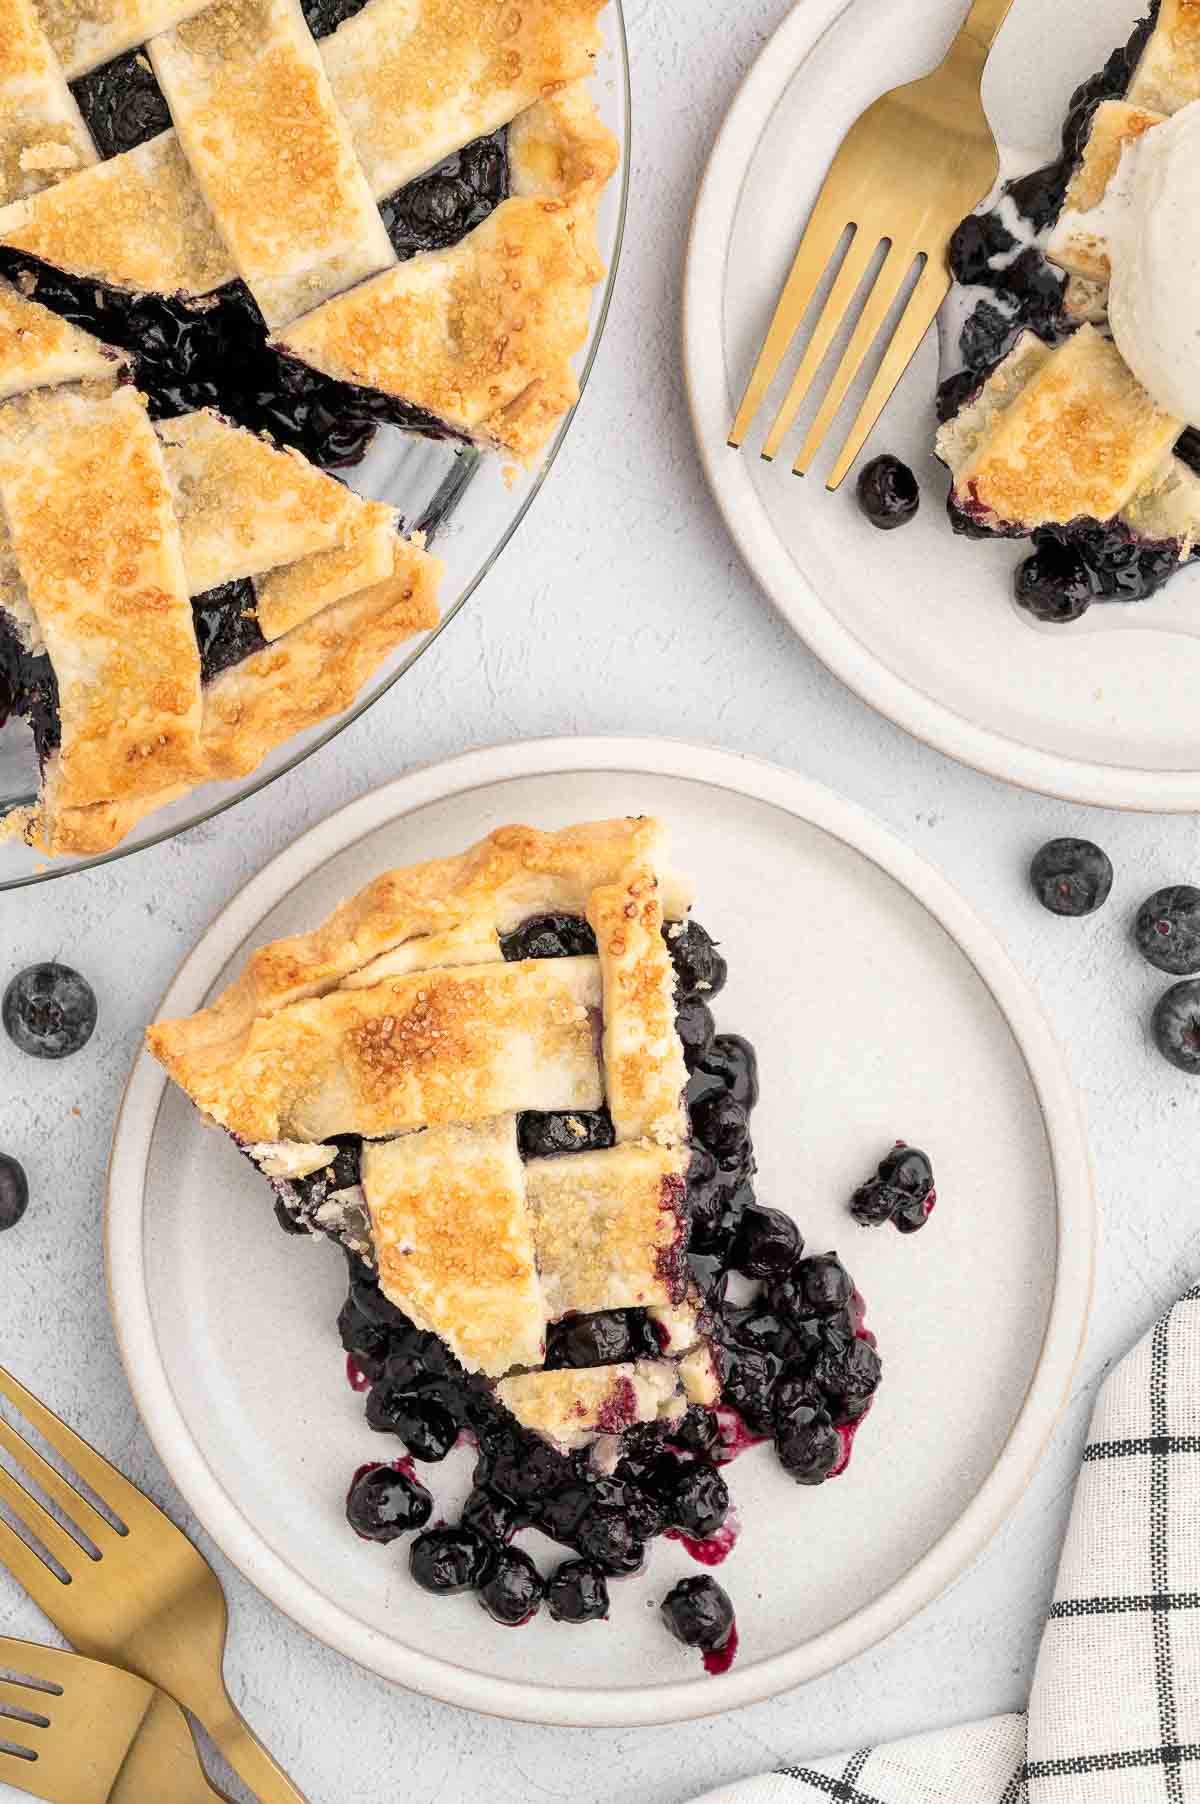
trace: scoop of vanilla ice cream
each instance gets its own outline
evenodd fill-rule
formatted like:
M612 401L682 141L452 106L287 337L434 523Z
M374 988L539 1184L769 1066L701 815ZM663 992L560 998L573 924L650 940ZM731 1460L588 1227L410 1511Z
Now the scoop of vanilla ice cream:
M1108 313L1112 334L1125 362L1159 406L1186 422L1200 424L1200 101L1196 100L1125 148L1106 202L1111 278Z

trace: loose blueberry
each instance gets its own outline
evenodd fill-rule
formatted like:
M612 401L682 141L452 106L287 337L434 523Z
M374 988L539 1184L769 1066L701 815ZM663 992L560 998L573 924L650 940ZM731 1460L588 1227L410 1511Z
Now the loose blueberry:
M688 1408L682 1420L673 1426L671 1433L672 1444L685 1451L700 1455L708 1455L716 1446L720 1437L720 1426L714 1411L693 1403Z
M546 1590L547 1606L551 1617L556 1621L578 1624L607 1619L609 1614L609 1596L606 1576L599 1567L582 1559L563 1563L550 1579Z
M894 1226L903 1234L911 1234L920 1231L926 1224L933 1208L932 1193L923 1198L904 1197L893 1218Z
M639 1570L644 1562L645 1550L626 1515L618 1509L601 1505L591 1505L585 1512L575 1529L574 1540L577 1550L588 1560L600 1566L605 1572L615 1575L625 1575Z
M698 1460L685 1464L665 1502L665 1512L670 1526L697 1540L707 1539L723 1525L729 1513L730 1499L728 1488L719 1472L707 1461Z
M581 1519L591 1505L592 1499L589 1489L583 1482L572 1482L530 1503L529 1507L537 1526L552 1539L564 1544L571 1544Z
M812 1420L814 1414L823 1408L823 1400L813 1377L806 1364L795 1364L785 1368L777 1383L774 1399L774 1420L776 1429L781 1430L794 1423L803 1426Z
M709 1651L721 1648L728 1640L733 1628L734 1614L730 1599L722 1587L711 1577L706 1575L683 1579L672 1588L662 1602L661 1613L668 1631L684 1645Z
M885 454L870 461L860 472L857 484L857 499L861 511L879 530L890 531L904 525L914 518L919 508L919 488L912 470L893 455Z
M409 1559L410 1571L416 1583L429 1592L442 1595L452 1595L472 1589L483 1581L495 1557L494 1550L479 1534L469 1528L447 1526L425 1530L411 1543Z
M458 1426L453 1417L440 1401L423 1394L398 1388L395 1383L386 1378L373 1387L367 1404L366 1415L369 1426L376 1430L397 1435L413 1457L424 1462L438 1462L445 1458L458 1438Z
M1158 1049L1171 1064L1190 1075L1200 1075L1200 980L1193 979L1173 984L1160 999L1152 1016L1152 1029Z
M875 1348L865 1339L855 1338L843 1345L824 1347L813 1364L812 1376L815 1383L831 1402L835 1418L840 1419L847 1413L852 1417L859 1412L852 1406L865 1404L873 1395L882 1379L882 1362ZM839 1408L840 1404L850 1404L848 1413Z
M504 1542L509 1540L516 1529L525 1525L525 1514L509 1500L485 1485L477 1485L468 1496L463 1508L462 1523L489 1541Z
M698 922L690 920L682 924L669 922L664 925L663 932L676 972L678 987L682 995L699 994L708 1000L723 988L727 977L726 962L705 930Z
M1113 867L1107 855L1093 842L1070 838L1060 838L1048 842L1035 854L1030 867L1030 879L1035 895L1048 911L1063 917L1080 917L1095 911L1107 900L1113 881Z
M479 1599L482 1606L494 1620L505 1626L519 1626L532 1618L539 1610L544 1592L543 1581L532 1559L523 1551L502 1545L495 1551L489 1572L479 1587Z
M23 1166L11 1155L0 1153L0 1231L4 1231L17 1225L26 1212L29 1199L28 1181Z
M562 914L547 914L530 918L500 940L502 957L508 961L596 955L595 935L588 922L580 917Z
M1176 976L1190 975L1200 971L1200 889L1187 885L1177 885L1160 890L1146 900L1138 911L1134 930L1137 944L1144 957L1156 968Z
M357 1475L347 1496L346 1513L349 1524L360 1537L388 1544L410 1530L423 1528L432 1513L433 1502L430 1492L415 1479L391 1466L382 1465L368 1468Z
M686 1069L692 1073L703 1062L713 1044L715 1025L711 1011L699 996L694 994L683 997L676 1016L676 1030L682 1043Z
M796 1269L796 1279L807 1313L819 1316L829 1316L845 1308L854 1293L853 1280L834 1252L803 1259Z
M860 1225L871 1227L891 1222L905 1198L903 1193L888 1186L874 1177L858 1188L853 1194L850 1205L850 1213Z
M880 1162L877 1174L881 1181L911 1196L924 1197L933 1184L933 1174L931 1162L925 1152L899 1141Z
M782 1362L772 1353L747 1348L723 1355L724 1378L723 1391L725 1401L740 1414L750 1429L757 1433L769 1433L773 1420L775 1386Z
M752 1044L737 1034L721 1034L716 1037L699 1062L699 1070L722 1083L736 1102L749 1113L756 1105L759 1098L759 1087L756 1056Z
M727 1168L741 1160L745 1152L749 1136L749 1126L746 1110L725 1091L704 1097L692 1111L692 1129L697 1139L714 1157L719 1165Z
M1088 609L1094 597L1087 567L1077 550L1057 539L1049 538L1039 543L1037 549L1019 565L1015 577L1014 594L1018 605L1038 620L1053 625L1068 624L1079 619Z
M841 1453L841 1441L828 1416L821 1410L810 1405L796 1407L776 1434L776 1449L781 1465L796 1482L808 1486L821 1484L828 1478Z
M786 1273L799 1259L803 1250L803 1239L793 1220L781 1211L755 1203L747 1207L742 1216L733 1244L731 1262L735 1269L750 1277L771 1278Z
M4 1028L17 1047L31 1056L46 1059L60 1059L78 1052L89 1041L97 1021L97 1002L92 988L78 972L53 961L28 967L10 980L0 1007Z

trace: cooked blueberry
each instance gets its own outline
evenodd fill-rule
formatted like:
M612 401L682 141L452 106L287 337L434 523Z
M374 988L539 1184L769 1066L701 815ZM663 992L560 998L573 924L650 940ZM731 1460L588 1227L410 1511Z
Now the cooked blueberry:
M406 1532L424 1527L431 1515L433 1502L430 1492L415 1479L391 1466L382 1465L368 1468L357 1475L347 1496L346 1513L349 1524L363 1538L385 1543L391 1542Z
M903 1234L911 1234L919 1231L926 1225L933 1208L932 1194L928 1193L925 1198L909 1197L904 1198L893 1219L895 1227Z
M1059 161L1033 171L1008 183L1005 192L1013 201L1018 211L1039 231L1057 217L1061 209L1071 170Z
M959 352L964 365L971 370L986 370L998 363L1011 348L1019 328L1011 315L1003 311L991 302L986 300L979 303L964 324L960 335Z
M955 416L978 391L984 379L984 373L977 369L967 368L946 378L939 384L936 395L936 416L939 424L944 423Z
M540 1607L544 1591L543 1581L532 1559L523 1551L507 1546L501 1546L495 1552L490 1569L479 1587L480 1603L494 1620L505 1626L518 1626L531 1619Z
M803 1250L803 1239L793 1220L781 1211L756 1203L745 1208L732 1246L731 1261L735 1269L751 1277L768 1278L784 1273L797 1262Z
M0 1012L6 1032L19 1049L33 1057L57 1060L78 1052L89 1041L97 1021L97 1002L92 988L81 975L69 967L52 961L28 967L12 978L5 991Z
M746 1110L726 1092L719 1092L705 1097L692 1111L692 1127L694 1135L715 1158L719 1165L726 1167L742 1158L749 1138L749 1126Z
M523 1159L550 1157L571 1153L608 1149L614 1145L615 1136L611 1117L607 1109L556 1113L525 1111L517 1116L519 1151Z
M552 1539L564 1543L571 1543L582 1516L591 1505L592 1497L588 1487L582 1482L575 1481L543 1495L529 1504L537 1526Z
M1158 1049L1171 1064L1191 1075L1200 1074L1200 980L1193 979L1173 984L1160 999L1152 1016L1152 1029Z
M814 1414L823 1408L823 1400L815 1381L806 1365L785 1366L776 1386L774 1398L774 1417L776 1429L781 1429L796 1421L803 1425L811 1421Z
M383 1293L379 1287L377 1274L356 1255L348 1255L350 1299L361 1316L372 1323L400 1332L413 1329L411 1322Z
M779 1459L784 1468L795 1481L804 1485L818 1485L826 1480L841 1455L841 1440L830 1419L823 1411L811 1406L796 1407L776 1433L776 1448Z
M683 1418L671 1430L671 1443L682 1450L705 1456L715 1448L720 1438L720 1427L715 1411L693 1403L688 1408Z
M483 1581L494 1557L494 1548L473 1530L462 1526L452 1527L428 1528L414 1540L410 1547L409 1564L412 1577L423 1589L436 1594L451 1595L470 1590Z
M813 1380L834 1405L834 1416L840 1415L836 1405L843 1402L853 1405L863 1403L873 1395L882 1378L882 1363L878 1354L868 1341L856 1337L843 1346L825 1347L815 1360L812 1371Z
M854 1293L853 1280L834 1252L803 1259L795 1272L798 1288L808 1313L820 1316L828 1316L845 1308Z
M0 1232L15 1227L25 1214L29 1199L28 1180L23 1166L11 1155L0 1153Z
M1076 549L1056 539L1049 538L1040 542L1036 550L1020 564L1016 572L1014 593L1018 604L1035 618L1048 624L1068 624L1082 617L1094 598L1086 566Z
M250 579L236 579L197 595L192 601L193 625L200 653L202 681L209 682L223 671L263 648L266 643L258 622L256 593Z
M510 961L596 955L595 935L589 924L581 917L563 914L544 914L529 918L513 931L501 937L500 945L503 958Z
M877 1226L891 1222L904 1199L903 1193L884 1184L877 1178L873 1178L858 1188L853 1194L850 1205L850 1211L855 1220L865 1227Z
M733 1607L724 1589L710 1576L703 1575L682 1580L670 1590L661 1605L661 1614L670 1633L684 1645L708 1651L719 1649L728 1641L734 1622Z
M588 1560L600 1566L605 1572L615 1575L624 1575L639 1570L644 1562L645 1549L624 1512L611 1507L592 1505L585 1512L575 1528L573 1539L577 1550Z
M552 1618L556 1621L578 1624L607 1619L609 1614L609 1598L607 1580L603 1571L595 1564L582 1560L572 1560L561 1565L549 1580L546 1590L547 1607Z
M1049 840L1034 856L1030 868L1030 879L1035 895L1047 910L1059 916L1078 917L1094 912L1107 900L1113 881L1113 867L1107 855L1094 842L1070 838Z
M591 1367L622 1363L639 1358L655 1356L660 1349L643 1310L601 1312L593 1315L569 1317L552 1325L548 1332L545 1364L548 1368Z
M427 1462L436 1462L445 1458L457 1440L458 1427L453 1417L441 1402L417 1392L401 1389L386 1377L372 1388L365 1411L368 1424L378 1432L388 1432L397 1435L414 1458Z
M755 1303L742 1310L733 1310L727 1305L723 1312L723 1321L738 1348L749 1348L770 1354L780 1359L791 1358L798 1351L795 1333L788 1321L777 1313L769 1304Z
M689 919L684 924L669 922L664 925L663 934L672 958L680 992L684 995L698 993L709 999L723 989L727 975L727 963L705 930L698 922Z
M1044 337L1051 335L1055 321L1061 310L1065 276L1051 266L1035 247L1029 247L994 277L996 287L1014 296L1020 304L1022 323L1040 331Z
M697 995L688 995L682 999L676 1015L676 1029L683 1046L685 1065L689 1072L693 1072L713 1045L715 1026L712 1014L704 1001Z
M280 1228L289 1235L309 1237L314 1231L304 1217L298 1213L290 1199L284 1196L277 1196L274 1206L274 1212Z
M723 1390L725 1401L738 1412L754 1432L769 1433L773 1418L775 1384L780 1368L780 1360L772 1354L747 1348L723 1355L722 1361L725 1371Z
M516 1529L525 1525L525 1515L517 1506L486 1485L477 1485L467 1497L462 1513L463 1524L483 1536L486 1540L502 1542L509 1540Z
M490 1482L501 1493L519 1503L530 1503L560 1492L574 1481L575 1475L571 1462L535 1435L516 1431L505 1436L495 1450L490 1471Z
M749 1113L759 1101L757 1058L753 1046L741 1036L727 1033L716 1036L699 1063L699 1070L722 1083L736 1102Z
M714 1534L726 1520L730 1506L729 1492L724 1480L714 1466L703 1460L696 1460L685 1465L669 1495L664 1501L669 1525L695 1539L703 1540Z
M933 1170L928 1156L921 1150L903 1143L897 1143L880 1162L877 1175L883 1183L911 1197L924 1198L933 1184Z
M892 454L884 454L868 462L859 473L856 490L859 508L869 521L880 530L889 531L904 525L914 518L918 510L920 497L917 481L911 469Z
M1016 241L1003 224L997 212L990 211L984 214L971 214L964 219L951 237L948 254L952 274L959 283L968 286L989 284L992 278L990 259L1002 255L1015 247Z
M346 1352L352 1354L366 1377L373 1383L382 1377L391 1347L391 1334L387 1327L364 1316L351 1297L346 1299L338 1318L338 1327L342 1344Z
M401 259L454 244L484 219L504 196L508 185L507 153L502 134L471 143L382 202L380 209L389 238Z
M1176 885L1157 891L1142 904L1135 921L1135 937L1141 953L1156 968L1177 976L1191 975L1200 970L1200 890L1190 885Z
M143 50L126 52L73 82L72 90L103 159L116 157L171 127L171 114Z

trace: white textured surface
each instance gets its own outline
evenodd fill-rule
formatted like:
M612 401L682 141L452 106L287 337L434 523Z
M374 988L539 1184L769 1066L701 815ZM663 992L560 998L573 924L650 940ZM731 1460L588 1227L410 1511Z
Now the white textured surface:
M410 763L518 735L583 731L658 732L709 740L795 766L870 807L939 864L994 923L1038 984L1086 1096L1105 1227L1091 1345L1056 1446L1015 1518L956 1590L871 1655L787 1698L682 1730L578 1733L486 1721L391 1690L315 1645L258 1600L216 1555L233 1611L229 1672L235 1695L316 1804L457 1804L569 1799L574 1804L670 1804L781 1759L985 1714L1023 1701L1096 1378L1200 1268L1194 1149L1200 1090L1156 1059L1144 1023L1161 983L1127 945L1130 911L1153 886L1200 873L1195 823L1085 812L1007 790L927 752L869 713L827 677L773 615L742 570L700 482L679 377L677 304L685 225L708 144L742 70L787 10L784 0L632 0L628 8L635 83L635 181L624 269L590 393L543 498L475 602L405 683L325 752L242 808L176 842L113 867L0 899L3 968L60 955L85 971L100 995L101 1021L91 1046L59 1066L34 1065L0 1042L0 1142L26 1160L35 1196L25 1223L0 1241L0 1355L170 1509L176 1501L137 1424L117 1359L103 1297L98 1214L111 1115L141 1026L187 947L229 892L304 825ZM1100 917L1081 923L1053 921L1024 893L1023 865L1044 837L1082 831L1105 843L1119 871L1114 896ZM8 1633L46 1635L39 1613L0 1575L0 1624ZM837 922L811 924L837 953Z

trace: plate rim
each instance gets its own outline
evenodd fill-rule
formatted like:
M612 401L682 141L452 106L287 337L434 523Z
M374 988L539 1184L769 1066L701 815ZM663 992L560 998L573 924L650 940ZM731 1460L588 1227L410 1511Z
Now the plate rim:
M863 703L931 748L980 773L1024 789L1073 803L1147 812L1193 812L1200 809L1200 770L1151 770L1051 753L974 722L948 703L927 694L893 671L823 604L815 584L786 551L747 472L746 451L734 455L727 446L730 402L725 382L723 320L725 274L735 215L750 162L780 99L802 65L855 0L797 0L748 69L715 135L697 193L686 246L681 312L684 382L696 445L709 489L741 556L772 604L822 664Z
M143 1237L144 1177L168 1078L143 1047L138 1050L116 1114L105 1187L103 1233L110 1310L122 1364L144 1427L173 1482L218 1548L269 1601L318 1639L379 1675L439 1701L502 1717L565 1727L658 1726L717 1714L774 1696L844 1663L898 1628L960 1575L1012 1513L1042 1457L1069 1394L1088 1325L1095 1258L1096 1214L1081 1101L1037 996L988 924L937 869L865 810L796 772L739 753L672 739L601 737L542 739L484 747L412 771L333 812L269 861L216 915L180 964L155 1013L198 1007L219 971L271 908L332 857L367 834L430 804L522 777L595 771L697 780L780 808L858 851L895 880L937 921L979 975L1010 1028L1033 1086L1043 1120L1057 1204L1056 1275L1043 1342L1023 1403L999 1457L962 1514L931 1548L872 1603L796 1649L733 1669L716 1687L705 1675L650 1687L553 1687L473 1672L445 1659L404 1648L319 1595L292 1565L260 1539L193 1443L157 1352L145 1281Z

